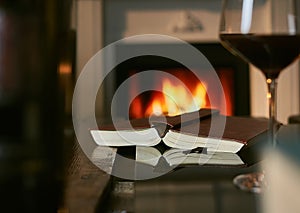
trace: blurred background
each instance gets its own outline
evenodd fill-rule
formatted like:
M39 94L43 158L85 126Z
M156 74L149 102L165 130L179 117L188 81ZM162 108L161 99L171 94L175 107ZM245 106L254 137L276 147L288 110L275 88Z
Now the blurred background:
M190 0L186 1L180 0L169 0L162 2L155 0L150 2L134 0L123 1L119 0L76 0L77 57L77 75L79 75L84 66L91 57L105 46L126 37L142 34L160 34L172 36L183 40L195 46L207 57L218 72L219 76L224 76L232 79L229 83L226 79L222 82L228 93L226 98L228 107L231 111L224 113L240 115L249 115L259 117L268 117L267 98L267 90L264 77L255 67L243 64L243 61L236 59L225 51L219 42L218 33L222 0ZM182 72L181 67L168 61L143 57L124 64L120 64L107 78L103 86L99 91L96 109L99 117L105 117L111 110L108 104L120 82L132 75L143 70L152 69L164 70L178 76L176 72ZM299 114L299 66L297 62L287 68L288 72L283 72L280 76L278 86L278 120L283 123L287 123L290 115ZM158 44L152 41L145 41L140 43L119 45L111 54L107 63L113 63L118 58L118 54L124 54L135 49L147 48L147 45L163 45L167 48L168 44ZM280 18L272 16L272 12L260 15L266 16L269 21L261 22L266 28L270 28L270 20ZM271 12L271 5L270 0L260 0L255 2ZM154 99L153 95L146 94L146 100ZM124 113L118 111L115 113L122 117ZM276 0L272 2L277 5L281 2ZM156 89L163 86L155 85ZM83 103L82 114L85 111Z
M0 115L1 119L0 130L0 212L56 212L63 196L63 190L65 171L65 151L67 147L65 142L64 131L70 111L69 99L73 72L75 53L75 33L70 26L72 0L23 0L7 1L0 1Z

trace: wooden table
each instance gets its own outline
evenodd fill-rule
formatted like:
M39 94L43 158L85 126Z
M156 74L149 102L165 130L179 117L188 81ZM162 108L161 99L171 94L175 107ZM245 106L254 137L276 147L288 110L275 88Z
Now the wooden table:
M191 212L222 213L247 212L251 213L260 211L260 196L255 194L244 192L236 188L232 183L232 179L238 174L260 169L258 164L245 168L195 167L183 168L154 179L137 181L127 180L111 176L101 170L90 161L82 152L78 146L75 146L74 154L69 171L69 176L67 181L64 204L59 212L83 213L96 212L134 212L138 213L153 212Z
M111 182L111 176L100 169L91 162L80 149L79 145L75 145L73 155L67 172L68 176L66 182L65 197L64 202L61 207L59 211L61 213L68 212L73 213L87 213L94 212L97 208L98 203L102 201L108 193L111 188L110 186Z
M241 212L245 213L266 212L282 212L283 209L288 209L288 212L299 212L300 208L299 201L297 194L300 186L299 182L300 172L299 156L300 144L300 125L289 125L281 127L277 137L279 143L273 157L244 168L233 168L202 166L181 168L159 177L147 180L132 181L111 176L101 170L96 166L84 155L79 147L75 146L71 163L69 169L69 176L67 180L66 190L64 204L59 211L61 213L69 212L74 213L80 213L99 212L103 213L110 212L122 213L129 212L141 213L154 212L194 212L217 213L237 213ZM268 166L266 171L274 176L269 183L270 190L265 193L264 200L262 200L262 195L244 192L234 186L232 180L236 175L254 171L261 170L261 164ZM130 168L123 166L125 170ZM95 164L100 163L96 161Z

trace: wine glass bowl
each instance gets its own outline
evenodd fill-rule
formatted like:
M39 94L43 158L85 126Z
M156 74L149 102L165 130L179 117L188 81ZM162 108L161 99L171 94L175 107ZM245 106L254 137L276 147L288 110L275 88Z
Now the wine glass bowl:
M300 44L300 35L276 34L262 35L264 34L239 34L221 33L220 38L224 46L225 46L237 55L241 57L248 62L255 66L263 72L267 79L275 79L279 77L280 72L294 61L296 60L299 54Z
M258 68L263 73L266 78L266 84L268 89L269 121L269 143L270 147L276 147L276 133L279 125L276 118L276 98L277 80L281 72L288 66L298 59L300 51L300 19L299 15L300 9L300 0L286 0L282 1L274 0L223 0L223 4L219 32L219 37L222 45L235 55ZM257 191L261 192L263 190L251 189L251 186L262 186L266 184L257 182L257 180L264 182L263 173L256 173L254 174L241 175L233 180L241 189L251 191Z

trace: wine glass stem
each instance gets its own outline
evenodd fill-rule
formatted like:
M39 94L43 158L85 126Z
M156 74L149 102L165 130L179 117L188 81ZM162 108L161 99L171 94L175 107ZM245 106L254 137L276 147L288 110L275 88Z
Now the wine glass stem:
M277 121L276 116L277 112L276 109L277 109L276 105L276 101L277 93L276 95L277 89L277 78L269 79L271 78L267 79L268 91L269 112L269 140L273 147L277 146L276 145L276 140L275 135L277 131Z

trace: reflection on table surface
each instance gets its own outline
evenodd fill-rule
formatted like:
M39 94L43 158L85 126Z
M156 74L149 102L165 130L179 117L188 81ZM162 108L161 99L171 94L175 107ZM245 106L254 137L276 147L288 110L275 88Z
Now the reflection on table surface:
M108 147L97 147L98 150L94 150L92 160L97 166L120 176L111 178L111 189L108 197L98 204L98 212L134 212L138 213L151 212L214 212L231 212L229 213L240 212L242 208L244 212L259 212L260 206L260 196L253 194L244 192L238 189L233 185L232 181L235 176L239 174L256 170L260 170L260 165L256 164L249 166L229 165L194 165L175 167L167 171L158 171L157 176L154 176L152 166L134 161L130 161L136 156L136 147L127 148L126 152L122 149L116 149ZM140 178L140 180L130 180L123 177L131 177ZM128 162L123 162L123 157L130 158ZM121 152L123 156L119 156ZM113 170L117 168L117 171Z
M121 177L110 176L103 171L110 173L114 172L116 166L123 171L127 171L130 175L134 175L138 168L137 164L116 163L116 157L118 152L118 148L103 147L92 155L92 162L88 160L83 154L78 158L87 160L79 160L81 169L76 172L68 187L72 191L67 194L68 202L67 209L71 212L105 212L133 212L137 213L152 212L190 212L225 213L246 212L252 213L259 212L268 213L279 212L288 205L290 212L296 212L300 209L298 200L296 195L300 189L299 179L300 175L300 162L298 153L300 153L300 126L283 126L278 136L279 144L279 148L275 151L279 153L276 158L268 158L245 167L207 166L192 166L176 168L163 175L154 178L135 181ZM236 175L254 171L262 171L261 165L266 166L263 168L271 168L273 173L271 185L273 191L264 195L259 195L245 192L238 189L233 185L232 180ZM274 163L270 167L270 160ZM273 211L275 207L278 211Z
M106 208L107 212L152 212L213 212L228 212L232 213L237 212L259 212L260 206L260 196L255 194L246 193L236 188L232 182L232 178L237 174L258 169L254 166L253 168L242 169L232 168L214 168L204 167L200 168L192 167L180 169L160 177L149 180L137 181L130 181L117 178L114 178L110 197L107 201L99 204ZM108 200L109 206L106 205Z

